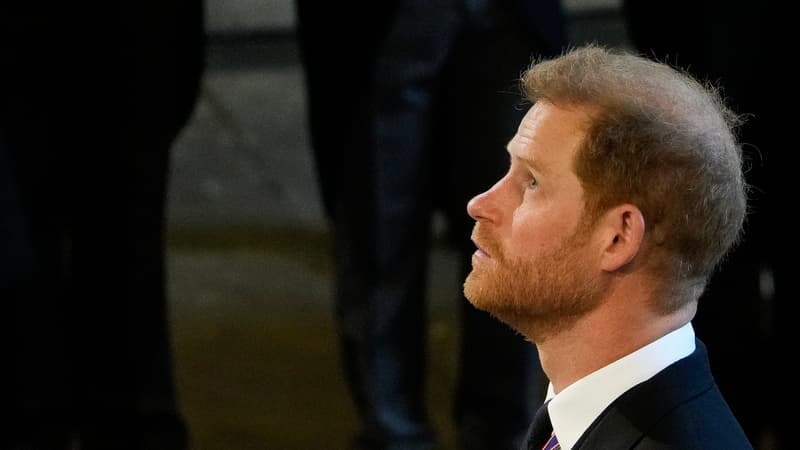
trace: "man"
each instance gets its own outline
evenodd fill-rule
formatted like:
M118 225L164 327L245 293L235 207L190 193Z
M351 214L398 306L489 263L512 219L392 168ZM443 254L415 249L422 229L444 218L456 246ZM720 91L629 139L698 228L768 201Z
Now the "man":
M472 257L473 268L464 285L465 295L476 308L489 312L535 343L549 381L548 400L537 416L551 419L532 422L525 448L540 450L553 432L562 449L748 449L752 447L712 378L704 345L694 337L691 322L707 280L740 235L746 208L741 151L732 131L737 119L722 103L716 93L671 67L633 55L589 45L534 65L522 76L523 91L533 104L507 148L511 158L510 170L491 189L469 201L468 212L477 222L471 236L478 249Z

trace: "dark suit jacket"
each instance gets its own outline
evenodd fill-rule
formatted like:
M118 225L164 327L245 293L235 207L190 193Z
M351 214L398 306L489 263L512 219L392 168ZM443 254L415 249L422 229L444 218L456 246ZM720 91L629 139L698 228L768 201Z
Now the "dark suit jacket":
M626 449L733 450L753 448L720 392L712 376L705 347L698 339L696 349L691 355L672 364L652 378L636 386L619 397L595 420L576 444L574 449Z

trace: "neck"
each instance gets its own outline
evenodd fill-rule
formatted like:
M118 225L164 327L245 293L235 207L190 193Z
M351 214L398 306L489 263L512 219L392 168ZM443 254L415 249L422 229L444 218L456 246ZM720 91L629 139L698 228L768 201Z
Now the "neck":
M557 393L578 380L607 365L649 344L688 323L694 315L696 308L695 302L691 302L679 310L666 315L653 312L650 308L642 307L645 303L641 298L631 301L606 301L590 313L576 320L569 326L536 343L542 366Z

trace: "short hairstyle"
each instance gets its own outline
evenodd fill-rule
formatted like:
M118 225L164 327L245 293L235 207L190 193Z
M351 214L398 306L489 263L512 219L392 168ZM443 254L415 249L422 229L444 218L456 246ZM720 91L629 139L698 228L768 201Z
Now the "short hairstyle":
M644 213L646 226L646 240L662 255L660 268L676 278L699 286L698 296L721 260L740 238L747 207L747 189L742 170L742 152L734 131L742 120L727 107L713 85L701 83L684 71L624 50L604 48L594 43L567 51L559 57L534 63L522 76L522 91L532 103L541 100L563 107L585 107L590 116L585 138L576 154L573 167L585 190L586 211L593 222L607 209L622 203L633 203Z

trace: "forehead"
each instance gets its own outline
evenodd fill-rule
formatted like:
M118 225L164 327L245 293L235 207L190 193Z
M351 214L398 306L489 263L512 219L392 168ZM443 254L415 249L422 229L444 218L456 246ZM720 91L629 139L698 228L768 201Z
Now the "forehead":
M522 120L515 135L509 143L507 147L512 159L518 159L543 172L570 170L573 157L585 134L589 116L585 110L577 107L569 108L558 107L548 102L540 101L531 107Z

